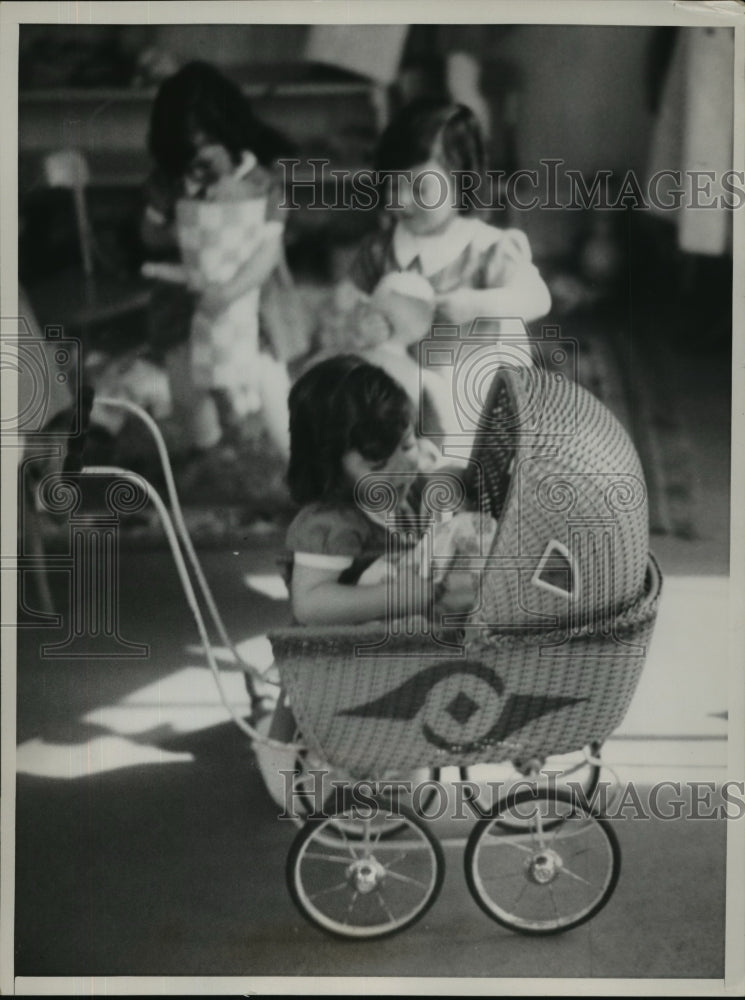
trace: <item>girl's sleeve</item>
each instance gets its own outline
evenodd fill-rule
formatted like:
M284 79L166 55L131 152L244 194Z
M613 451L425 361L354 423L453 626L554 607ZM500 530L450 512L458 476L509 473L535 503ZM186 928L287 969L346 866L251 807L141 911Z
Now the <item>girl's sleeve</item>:
M303 509L291 524L287 534L287 548L293 555L295 565L302 565L313 568L343 571L348 568L364 549L364 531L352 512L348 514L344 509L321 509L311 507Z
M483 288L499 290L499 308L501 316L510 314L522 316L527 322L547 315L551 305L550 293L538 269L533 262L529 241L523 232L515 229L501 231L495 230L497 237L486 252L483 274Z
M521 273L534 268L529 242L525 234L518 230L510 229L502 232L489 249L487 256L484 278L486 287L503 287Z

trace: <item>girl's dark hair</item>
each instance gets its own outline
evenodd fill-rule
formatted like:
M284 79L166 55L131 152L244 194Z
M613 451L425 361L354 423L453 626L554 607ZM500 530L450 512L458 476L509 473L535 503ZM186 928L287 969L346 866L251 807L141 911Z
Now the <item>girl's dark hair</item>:
M150 152L159 167L172 178L181 178L197 152L193 139L196 129L227 148L236 166L244 150L251 150L262 165L269 166L277 157L291 153L290 145L279 133L256 118L249 102L238 85L208 63L195 61L189 63L162 83L156 96L151 113L148 142Z
M293 386L289 398L290 424L290 459L287 479L291 496L298 505L336 498L345 498L348 491L341 459L349 450L356 450L369 462L385 462L397 448L411 419L410 401L404 389L382 369L351 355L339 355L320 362L304 373Z
M436 98L419 98L403 108L393 119L383 133L378 144L375 167L380 176L410 169L431 159L437 160L446 170L476 174L480 181L485 168L485 151L481 128L476 117L467 106ZM456 190L458 211L467 212L473 208L461 195L463 185L456 172Z

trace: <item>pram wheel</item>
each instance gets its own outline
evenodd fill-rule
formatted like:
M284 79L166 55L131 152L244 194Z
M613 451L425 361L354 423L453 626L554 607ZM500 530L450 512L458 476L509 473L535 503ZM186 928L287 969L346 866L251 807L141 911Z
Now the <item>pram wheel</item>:
M313 924L332 936L343 938L374 939L398 933L421 918L437 897L444 876L444 859L441 845L412 811L383 799L376 799L380 815L373 817L370 806L347 805L338 813L310 818L298 833L289 852L286 872L290 894L301 913ZM352 839L345 832L350 824L362 830L359 839Z
M558 755L535 761L510 761L500 765L489 765L483 768L483 773L493 788L498 788L501 792L500 798L505 798L511 792L528 791L527 784L545 788L547 792L568 792L585 798L579 800L589 804L599 784L601 773L600 765L596 762L600 756L600 745L592 744L579 753ZM525 830L531 821L508 810L497 821L507 829ZM465 768L465 779L478 781L482 767ZM545 817L542 828L547 829L561 821L559 817Z
M604 906L614 891L620 871L620 849L615 835L608 822L564 792L536 788L510 794L497 805L489 817L479 821L470 835L465 852L465 873L469 890L486 914L504 926L528 935L549 935L576 927L592 917ZM507 832L511 820L522 823L524 832Z
M310 765L306 753L301 752L296 759L293 783L294 799L299 811L307 817L319 811L335 794L335 782L342 782L346 785L354 785L354 779L349 773L325 764ZM402 772L388 772L379 778L381 782L398 780L407 782L407 787L400 790L396 800L406 808L412 809L413 796L411 789L427 781L432 785L419 798L418 805L424 811L438 793L433 783L438 780L439 770L430 768L421 768L414 771ZM356 821L339 820L337 825L344 828L345 835L356 841L364 835L364 824ZM397 827L392 821L382 824L379 819L374 819L374 826L380 825L380 837L392 837L397 831Z

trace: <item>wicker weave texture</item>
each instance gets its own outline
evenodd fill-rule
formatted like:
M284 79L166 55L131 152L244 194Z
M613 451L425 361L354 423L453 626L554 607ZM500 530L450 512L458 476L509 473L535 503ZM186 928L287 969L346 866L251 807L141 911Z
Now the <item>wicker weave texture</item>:
M659 570L651 559L643 596L622 614L573 634L567 629L480 634L466 642L464 657L440 656L429 637L402 637L377 650L368 648L381 636L380 629L291 629L271 635L276 660L307 747L330 764L367 776L423 766L467 765L574 751L592 741L602 742L621 722L635 691L654 627L661 586Z
M480 468L483 507L498 516L498 530L483 577L482 621L495 626L535 626L568 620L585 624L630 606L642 591L648 551L648 514L646 488L638 455L625 429L599 399L559 374L534 369L500 373L494 380L482 419L480 441L471 457ZM568 569L559 585L541 585L547 570L557 566ZM510 462L510 476L505 477L505 465ZM494 511L495 495L500 498Z

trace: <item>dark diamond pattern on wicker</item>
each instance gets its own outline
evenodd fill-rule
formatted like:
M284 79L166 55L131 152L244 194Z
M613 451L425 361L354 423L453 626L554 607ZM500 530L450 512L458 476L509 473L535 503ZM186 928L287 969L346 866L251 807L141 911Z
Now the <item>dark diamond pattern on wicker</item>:
M452 701L446 708L446 710L456 722L462 725L467 722L478 708L477 703L467 695L460 691Z
M417 634L387 628L385 622L328 628L294 627L270 635L282 679L307 748L332 765L372 777L390 769L487 763L573 752L592 742L600 744L620 725L636 689L654 627L661 589L661 572L648 550L648 523L645 485L636 451L622 426L598 400L578 385L539 369L497 371L472 451L472 482L481 488L480 507L498 519L498 531L482 570L482 606L459 633L460 646L452 647L453 632L443 633L451 646L438 647L429 629ZM569 554L574 575L571 599L558 588L534 585L552 541Z

